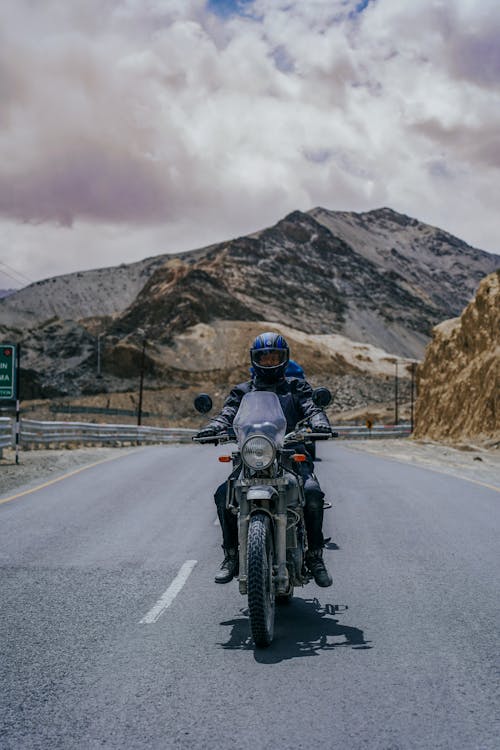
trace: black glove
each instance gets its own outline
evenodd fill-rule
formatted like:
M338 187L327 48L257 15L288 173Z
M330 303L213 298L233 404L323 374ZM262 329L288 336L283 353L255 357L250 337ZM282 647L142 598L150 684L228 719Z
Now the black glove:
M213 437L221 430L219 430L214 426L207 426L198 432L195 436L197 438L208 438Z
M316 425L312 425L311 428L313 433L321 433L330 434L331 432L331 428L330 426L323 423Z

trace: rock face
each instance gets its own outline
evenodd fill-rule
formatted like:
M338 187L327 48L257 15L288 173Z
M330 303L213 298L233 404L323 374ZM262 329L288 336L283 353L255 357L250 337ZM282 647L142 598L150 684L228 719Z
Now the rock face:
M164 263L164 257L160 256L129 264L122 264L117 267L97 269L63 275L39 281L0 299L0 322L6 326L31 328L51 318L76 319L115 314L124 310L135 298L154 271Z
M432 341L427 348L424 362L418 370L418 397L416 411L416 437L458 442L467 441L483 441L494 444L500 442L500 270L487 276L480 284L475 298L458 318L446 321L435 328Z
M294 212L272 227L250 236L169 260L153 274L135 300L114 322L112 332L122 337L141 324L160 343L171 343L176 334L199 322L208 324L218 320L273 320L296 329L315 334L341 334L353 340L368 343L402 356L420 357L429 338L432 327L444 319L459 313L482 277L500 265L500 258L472 248L450 235L387 209L361 214L347 214L315 209L308 213Z
M317 208L305 213L295 211L268 229L224 243L175 255L159 255L136 263L69 274L37 282L0 300L0 325L29 329L53 317L75 320L98 316L113 315L115 329L122 335L130 333L140 320L141 328L151 329L151 335L165 337L199 322L208 323L219 319L274 320L311 333L336 333L406 356L421 355L434 325L459 313L473 294L481 278L500 267L500 257L472 248L452 235L386 208L363 213L338 212Z
M249 336L262 330L260 321L269 321L268 328L289 329L297 341L307 335L295 356L307 359L307 376L334 374L349 377L343 361L331 353L343 338L379 349L389 357L421 358L434 325L461 312L482 277L500 266L500 257L473 248L445 232L385 208L358 214L316 208L306 213L295 211L271 227L242 238L185 253L155 256L133 264L69 274L33 284L0 301L0 337L5 341L21 343L22 363L30 398L122 391L132 387L142 365L142 338L148 341L144 366L152 388L163 382L192 382L194 377L234 381L247 371ZM357 378L374 375L360 368L364 354L359 350L347 369ZM332 338L316 341L310 353L305 344L320 336ZM98 348L103 378L96 378Z

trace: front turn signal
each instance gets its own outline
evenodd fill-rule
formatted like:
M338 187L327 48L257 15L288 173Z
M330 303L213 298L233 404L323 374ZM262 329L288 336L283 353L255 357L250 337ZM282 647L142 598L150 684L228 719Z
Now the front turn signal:
M232 458L232 457L227 455L223 455L218 457L218 461L221 462L231 462Z
M305 462L307 459L305 454L293 454L292 459L293 461L298 462Z

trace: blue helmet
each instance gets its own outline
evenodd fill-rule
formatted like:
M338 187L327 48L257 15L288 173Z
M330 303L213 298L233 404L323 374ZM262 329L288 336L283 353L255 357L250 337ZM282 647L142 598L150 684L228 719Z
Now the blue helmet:
M272 332L266 332L256 337L250 350L250 354L251 364L256 375L263 380L269 382L277 382L283 378L289 361L289 348L287 342L280 334Z

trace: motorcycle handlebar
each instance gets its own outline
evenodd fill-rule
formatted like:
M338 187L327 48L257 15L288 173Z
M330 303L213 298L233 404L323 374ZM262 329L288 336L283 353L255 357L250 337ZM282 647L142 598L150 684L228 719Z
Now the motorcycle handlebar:
M213 436L202 438L204 437L200 437L193 436L191 441L197 442L203 444L213 444L217 445L221 442L229 442L235 439L231 437L226 433L219 433Z
M338 437L338 433L333 431L327 432L318 432L318 433L307 431L308 432L296 431L298 432L289 433L285 438L285 442L297 442L302 441L306 439L325 440Z
M299 432L288 433L285 437L284 443L301 442L305 439L325 440L338 437L338 433L333 431L328 433L324 432L315 433L313 432ZM192 441L202 444L213 444L218 445L219 443L234 442L235 438L234 436L227 433L220 433L206 438L193 436Z

